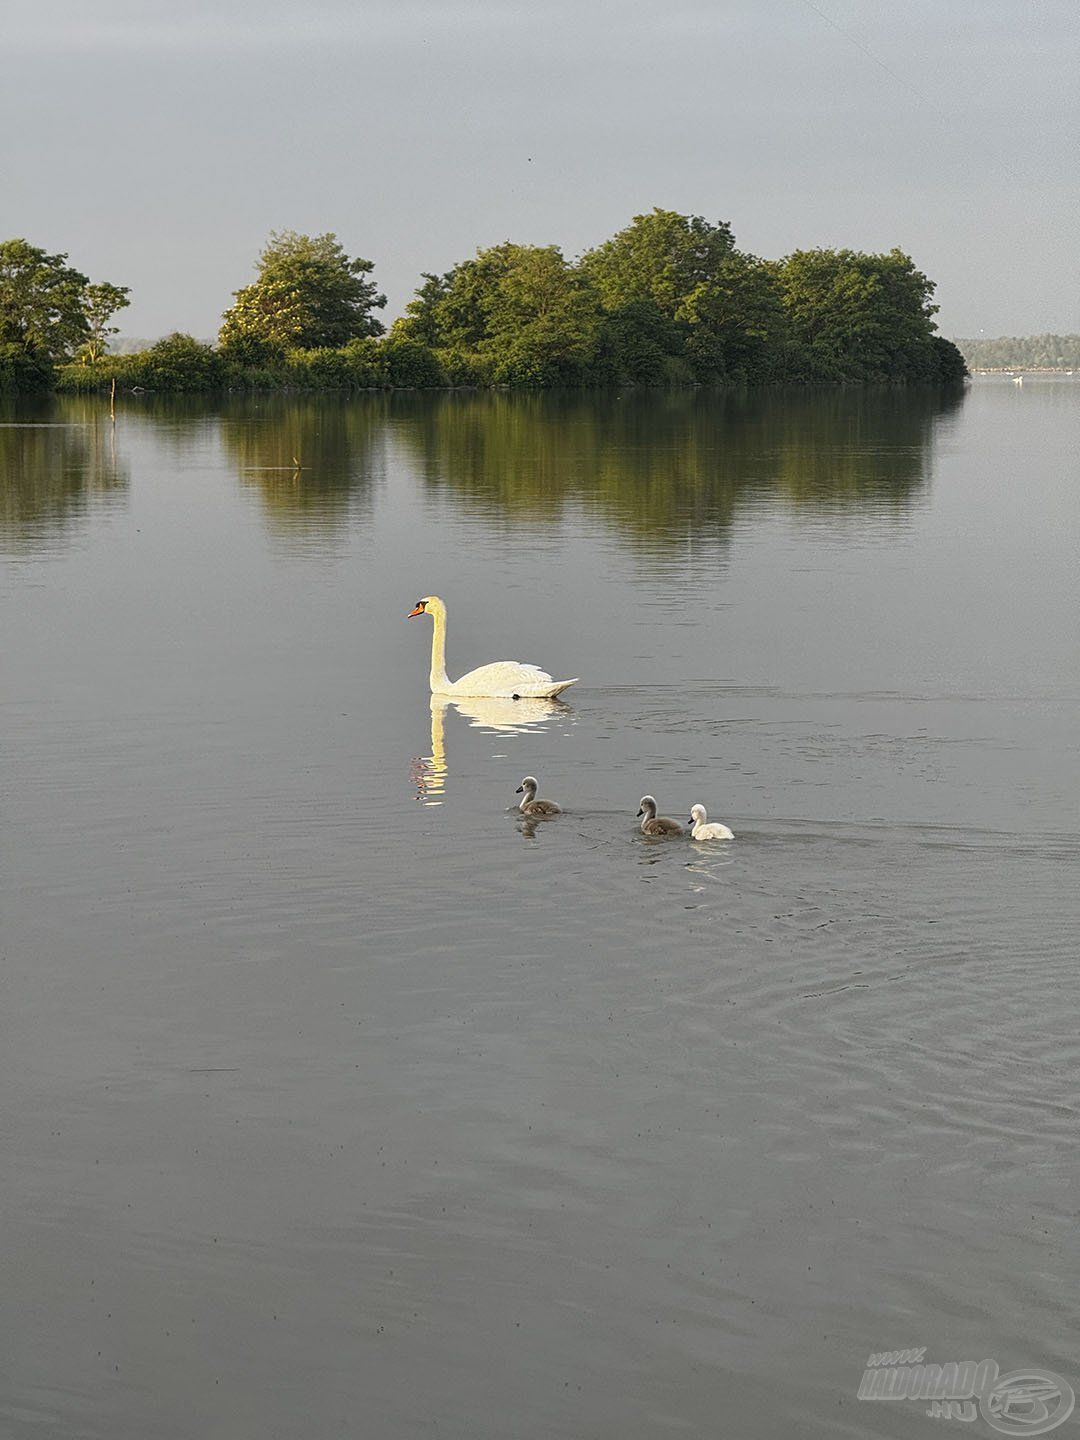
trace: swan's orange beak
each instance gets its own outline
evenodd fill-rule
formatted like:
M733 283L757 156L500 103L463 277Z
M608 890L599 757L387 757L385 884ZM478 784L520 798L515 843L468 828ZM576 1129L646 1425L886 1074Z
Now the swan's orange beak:
M412 618L418 615L425 613L425 607L423 602L418 602L416 606L405 618Z

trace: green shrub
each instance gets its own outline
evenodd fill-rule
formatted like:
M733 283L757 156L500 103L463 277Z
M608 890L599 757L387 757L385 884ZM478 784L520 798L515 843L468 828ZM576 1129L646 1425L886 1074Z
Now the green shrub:
M401 338L391 337L381 342L380 346L386 369L386 382L393 387L414 388L434 388L446 385L446 376L437 357L430 347L417 341Z
M437 349L434 353L448 384L457 387L473 387L490 385L492 378L490 365L485 358L472 349L462 345L453 345Z
M93 363L79 362L57 367L57 387L64 392L87 393L109 391L115 378L118 391L125 392L140 390L161 393L196 393L217 390L224 385L228 368L218 352L188 335L173 333L146 350L125 355L107 355Z
M289 351L286 361L285 374L287 383L302 389L332 390L353 388L354 383L348 360L339 348L321 347L310 349L297 349Z
M0 343L0 394L28 394L46 391L53 386L53 370L47 359L19 344L12 342Z
M158 391L189 392L212 390L221 387L225 373L225 361L214 348L197 341L194 337L177 332L160 340L148 350L130 358L142 362L141 371L144 378L135 382L144 388Z
M285 387L284 366L246 366L227 360L224 367L223 386L230 391L259 392L280 390Z
M219 343L218 352L229 365L244 369L271 371L284 364L287 350L281 345L250 331L227 334Z
M92 363L81 359L56 368L56 388L63 393L92 393L109 391L115 378L118 390L131 389L136 382L128 377L134 368L128 363L137 358L135 355L117 356L107 355Z
M387 359L383 342L369 337L362 337L354 340L340 350L349 371L352 387L361 389L382 388L387 384Z

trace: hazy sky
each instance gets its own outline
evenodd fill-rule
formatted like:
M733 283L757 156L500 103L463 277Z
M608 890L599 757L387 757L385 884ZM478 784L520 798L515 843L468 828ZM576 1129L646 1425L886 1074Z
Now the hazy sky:
M25 235L94 277L132 286L124 333L151 337L176 328L212 337L233 290L246 283L271 228L336 232L349 253L371 258L391 316L406 303L422 270L440 270L506 237L580 253L656 204L731 222L740 247L769 257L816 245L906 249L938 285L941 330L957 335L1079 331L1080 0L445 0L3 0L0 4L0 238Z

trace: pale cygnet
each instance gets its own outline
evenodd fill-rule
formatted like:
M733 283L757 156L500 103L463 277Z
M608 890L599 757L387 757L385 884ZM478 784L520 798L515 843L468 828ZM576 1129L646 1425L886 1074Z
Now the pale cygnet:
M538 782L534 776L525 776L515 794L524 792L524 796L517 809L525 816L535 818L551 817L562 813L560 805L552 801L537 798Z
M675 819L657 816L657 801L650 795L646 795L641 798L638 816L642 817L641 832L649 836L680 836L684 834L683 828Z
M727 826L718 822L707 823L707 813L705 807L700 804L695 804L691 810L690 824L691 836L695 841L718 840L730 840L734 838L732 830Z

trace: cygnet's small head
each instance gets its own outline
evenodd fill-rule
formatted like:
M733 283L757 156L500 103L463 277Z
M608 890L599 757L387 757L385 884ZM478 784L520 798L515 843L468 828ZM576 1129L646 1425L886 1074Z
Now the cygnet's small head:
M647 814L651 817L656 815L657 809L657 803L654 797L650 795L646 795L641 798L639 811L636 813L639 817Z
M520 785L515 793L529 792L531 796L535 794L538 788L538 782L536 778L532 776L526 776L522 780Z
M705 822L707 813L705 807L700 804L694 804L691 809L691 824Z

